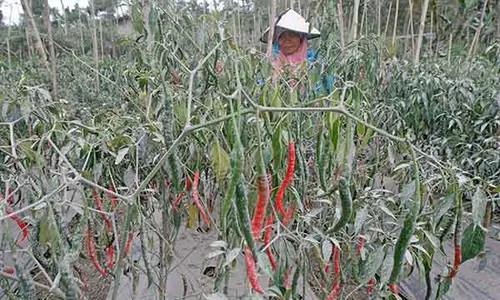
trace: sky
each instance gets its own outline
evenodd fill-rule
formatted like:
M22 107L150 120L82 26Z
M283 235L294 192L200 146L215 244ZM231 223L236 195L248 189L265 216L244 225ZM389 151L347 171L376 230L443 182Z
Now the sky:
M4 2L2 5L1 10L3 14L3 23L8 24L15 24L19 23L20 15L22 12L21 0L4 0ZM62 1L65 7L73 8L77 3L81 7L85 7L89 6L89 0L52 0L48 0L50 7L56 7L60 11L62 11L61 6L61 1ZM209 5L213 1L208 1ZM203 2L203 0L199 0L199 2Z
M3 23L10 24L17 23L22 12L21 0L5 0L1 8L3 15ZM74 7L77 2L80 7L88 7L88 0L62 0L65 7ZM61 6L61 0L48 0L50 7L56 7L60 11L62 11Z

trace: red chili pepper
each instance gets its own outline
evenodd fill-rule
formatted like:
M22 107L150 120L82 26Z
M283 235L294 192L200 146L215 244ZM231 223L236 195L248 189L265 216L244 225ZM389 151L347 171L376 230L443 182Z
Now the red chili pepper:
M271 248L269 245L271 239L271 235L273 222L273 216L269 215L266 220L266 228L264 234L264 244L266 248L266 253L267 255L273 270L276 270L277 266L276 262L273 256Z
M182 191L180 192L179 192L177 196L176 197L176 198L172 204L173 209L176 210L177 210L177 207L184 194Z
M27 238L28 234L28 229L27 231L28 224L21 219L18 215L14 215L10 217L10 218L15 221L17 225L22 232L22 237L16 242L19 244L25 240ZM7 203L6 212L9 216L11 214L15 212L10 208L10 207Z
M361 235L360 235L356 245L356 251L359 256L361 253L361 251L363 247L365 239L365 236Z
M112 242L106 249L106 265L110 268L114 267L113 266L114 258L114 248Z
M334 244L333 255L333 259L334 271L334 275L336 276L340 274L340 266L339 264L340 252L337 246L335 245Z
M367 283L367 294L371 294L374 284L374 280L372 279L370 279Z
M170 71L172 78L171 83L175 85L178 85L180 82L180 78L179 73L174 70L170 70Z
M15 272L15 271L14 267L4 267L3 272L7 273L8 274L14 274Z
M287 168L284 179L283 180L277 192L276 197L276 205L277 207L284 216L286 213L285 209L284 209L282 201L285 190L288 184L293 178L294 167L295 161L295 152L294 141L290 139L288 146L288 159Z
M399 295L398 291L398 287L396 283L391 283L389 284L389 288L395 295Z
M283 276L284 286L287 290L288 289L291 287L289 280L289 275L291 271L291 267L288 267L286 271Z
M106 271L100 264L97 258L95 251L94 239L93 236L92 231L89 227L87 230L87 244L88 248L89 256L94 266L99 272L100 274L104 276L106 275Z
M270 195L269 182L267 176L259 176L257 180L257 199L255 208L254 215L251 222L251 229L254 239L258 240L260 235L260 231L263 225L268 200Z
M461 249L460 244L459 244L455 242L454 249L454 260L453 267L451 271L445 278L446 279L451 279L455 277L458 272L458 269L461 262Z
M12 195L10 187L9 188L8 187L6 191L7 193L7 204L11 204L12 202Z
M199 200L198 187L199 175L199 171L195 171L194 177L192 185L192 194L193 200L199 211L203 220L207 226L211 223L203 208Z
M261 294L264 292L257 278L257 274L255 266L255 262L253 258L253 256L250 249L249 248L246 244L244 250L245 258L247 275L248 277L253 290Z
M115 196L112 194L110 194L110 198L113 210L114 209L115 209L117 205L117 201ZM112 185L109 185L108 190L112 192L114 192L114 189Z
M338 295L340 288L340 281L338 277L340 273L340 266L339 262L340 258L340 252L338 247L334 244L333 245L333 251L331 256L333 261L333 267L334 281L333 283L332 290L328 296L327 296L326 300L333 300ZM327 274L329 267L329 265L325 266L325 271Z
M82 285L82 291L80 299L81 300L85 299L85 295L87 291L87 281L85 277L83 277L82 279L81 277Z
M123 253L124 253L124 256L127 256L131 246L132 242L134 238L134 235L132 231L129 231L128 236L128 238L125 245Z
M173 209L176 210L179 203L184 195L184 191L188 191L191 187L192 184L191 179L189 176L186 176L184 189L185 190L178 193L176 197L176 198L172 204Z
M184 186L185 191L187 191L191 188L192 184L191 178L188 176L186 176L185 183L185 188Z
M96 188L94 188L93 191L93 195L96 206L96 207L101 213L103 219L105 223L106 230L107 232L111 232L112 231L112 227L111 222L107 216L104 212L103 205L99 194Z
M338 280L334 280L331 293L324 299L327 300L332 300L336 298L338 296L340 288L340 281Z
M221 72L224 65L224 63L223 62L219 60L217 63L215 70L217 74L221 74L219 73Z

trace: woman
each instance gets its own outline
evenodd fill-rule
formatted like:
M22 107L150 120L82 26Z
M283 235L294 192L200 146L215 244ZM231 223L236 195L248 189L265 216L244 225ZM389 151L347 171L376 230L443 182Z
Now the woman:
M313 65L322 68L321 63L314 50L309 47L309 40L320 37L320 32L309 24L303 17L293 10L289 9L279 16L275 26L273 42L273 54L272 63L275 75L283 78L287 78L289 83L293 87L300 81L302 88L308 72L310 72ZM314 88L316 92L321 93L323 85L327 93L330 93L334 78L331 74L325 78L322 74L319 81ZM267 42L267 38L269 31L268 28L261 38L261 42Z

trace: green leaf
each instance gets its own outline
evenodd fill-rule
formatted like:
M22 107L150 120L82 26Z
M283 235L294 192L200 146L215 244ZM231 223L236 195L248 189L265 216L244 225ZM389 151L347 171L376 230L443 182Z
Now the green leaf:
M117 155L115 159L115 165L117 165L121 163L125 156L128 152L129 151L129 147L125 147L125 148L119 150Z
M442 279L439 283L438 290L436 295L436 299L439 299L449 291L452 281L453 280L446 279Z
M229 156L220 145L217 139L216 141L212 147L211 153L212 159L212 165L218 182L221 182L225 176L229 171Z
M485 243L485 236L483 232L479 226L475 226L474 224L470 224L464 231L463 236L461 243L461 249L462 259L461 263L473 258L483 250Z
M234 248L229 251L227 255L227 258L223 266L224 267L229 265L234 261L241 251L241 249L239 248Z
M477 187L476 191L472 198L472 213L473 223L477 226L478 226L482 227L481 223L486 211L487 196L486 195L484 191L479 187Z
M53 235L51 234L50 225L48 221L46 214L40 221L39 227L40 225L39 242L40 244L45 246L47 243L51 242Z
M393 249L392 249L386 253L385 258L381 267L380 274L380 284L386 284L388 281L390 277L390 273L391 273L394 262L393 253Z
M369 254L366 265L365 269L365 273L363 275L363 281L367 281L373 278L381 266L384 261L385 249L384 245L380 247L377 247L375 251Z
M356 216L354 226L354 230L355 234L357 234L361 231L362 227L362 226L365 222L368 214L367 212L367 208L365 207L364 207L356 213Z
M365 125L361 123L357 123L356 126L356 132L358 136L359 137L365 136L364 135L366 131Z
M448 194L448 195L439 199L435 206L433 220L432 224L433 224L434 231L435 230L441 218L451 209L454 202L454 194L452 193L453 194Z

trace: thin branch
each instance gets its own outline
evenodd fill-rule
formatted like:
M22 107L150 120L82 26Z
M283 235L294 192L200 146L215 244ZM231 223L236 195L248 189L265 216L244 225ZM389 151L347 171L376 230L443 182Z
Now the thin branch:
M0 221L10 218L33 208L43 203L56 194L62 190L67 187L67 184L62 184L57 188L50 193L44 196L39 200L29 205L9 214L2 216L0 216Z
M33 281L33 284L37 287L43 289L52 294L62 299L67 299L59 288L53 289L50 287L40 283ZM8 279L16 281L22 281L17 277L15 276L2 271L0 271L0 276L5 278Z
M202 60L198 62L198 64L195 69L193 69L190 73L189 83L188 98L187 106L186 119L186 127L190 126L191 113L192 109L193 95L194 85L194 81L196 74L203 66L206 62L219 48L226 40L221 40L215 47L211 49L211 50Z

